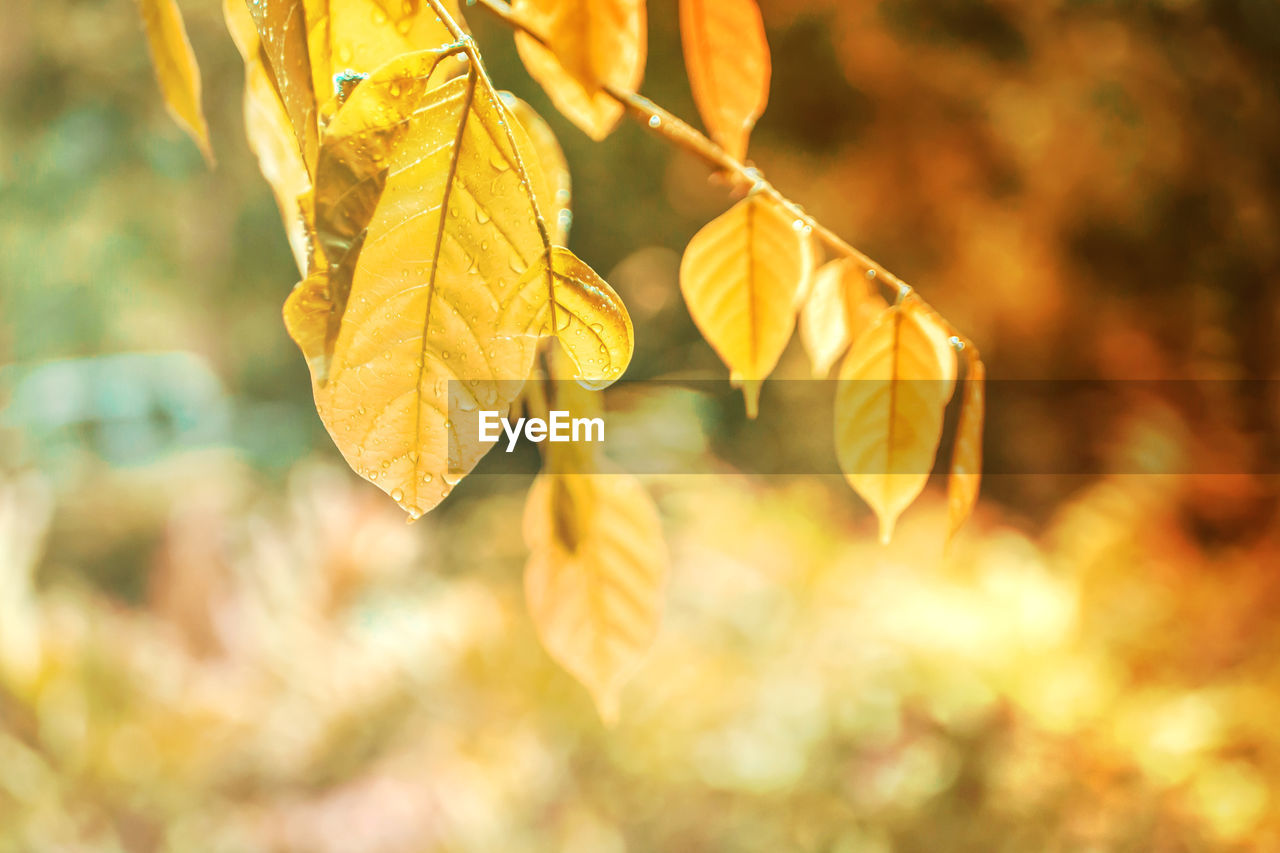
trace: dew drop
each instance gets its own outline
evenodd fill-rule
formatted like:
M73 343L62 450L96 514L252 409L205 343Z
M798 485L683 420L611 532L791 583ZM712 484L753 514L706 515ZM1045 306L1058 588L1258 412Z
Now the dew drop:
M805 222L801 219L795 219L792 224L793 230L797 232L801 232L805 227Z
M958 352L963 352L966 347L966 343L959 338L959 337L954 335L949 338L949 344Z
M659 115L654 115L649 118L648 122L649 128L659 128L661 125L661 119Z
M433 480L433 475L430 473L424 473L422 477L422 482L426 484L430 484Z
M866 278L871 281L877 277L877 273L875 269L868 269L866 273Z
M465 472L449 471L443 477L445 483L450 487L456 486L465 476Z
M398 503L404 499L404 494L402 490L397 488L392 491L390 495L392 499Z

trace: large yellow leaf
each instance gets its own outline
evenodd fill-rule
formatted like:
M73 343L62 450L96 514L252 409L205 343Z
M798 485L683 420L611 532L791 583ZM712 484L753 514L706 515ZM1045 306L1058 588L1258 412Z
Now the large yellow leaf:
M743 388L749 414L755 416L760 384L771 373L791 337L795 324L799 301L807 291L813 264L812 240L803 224L772 199L752 194L696 233L685 252L680 269L680 286L693 321L730 370L733 382Z
M852 260L845 258L829 262L816 272L812 287L801 311L799 325L801 340L810 358L815 376L824 377L852 342L864 332L888 306L876 286Z
M545 186L534 188L544 219L551 225L553 242L564 245L567 241L572 222L571 206L572 198L572 183L568 162L552 129L540 115L527 103L508 92L502 92L501 96L505 105L516 118L529 138L545 179Z
M971 354L967 361L966 373L948 482L949 536L953 536L970 516L976 503L981 483L985 410L985 366L979 358Z
M680 24L685 60L695 101L712 138L738 160L745 159L751 130L768 103L772 61L757 0L680 0Z
M347 461L415 516L434 508L490 447L478 437L478 409L506 412L530 373L538 338L558 334L584 382L603 386L621 375L632 354L632 325L615 293L569 250L552 247L532 190L543 182L527 137L478 69L440 83L455 55L449 50L412 53L386 64L355 88L324 132L317 169L315 212L319 254L326 270L299 284L285 306L286 324L311 367L318 411Z
M523 532L531 552L524 575L528 606L542 642L552 657L589 689L606 724L617 720L620 689L652 645L657 631L669 563L659 517L650 497L634 476L621 473L589 474L540 474L527 497Z
M931 314L913 299L888 311L855 344L842 365L835 403L835 439L838 459L848 481L879 516L882 541L889 542L898 517L922 491L933 466L941 436L946 406L955 388L956 358L946 333Z
M523 22L544 39L549 49L527 34L516 34L517 49L528 71L544 88L558 109L592 138L599 140L607 136L623 116L623 106L601 88L606 85L634 91L643 79L647 45L645 0L514 0L513 9Z
M190 44L180 10L174 0L137 0L148 41L155 71L168 109L173 118L198 145L207 162L212 165L214 161L207 123L202 109L200 71Z

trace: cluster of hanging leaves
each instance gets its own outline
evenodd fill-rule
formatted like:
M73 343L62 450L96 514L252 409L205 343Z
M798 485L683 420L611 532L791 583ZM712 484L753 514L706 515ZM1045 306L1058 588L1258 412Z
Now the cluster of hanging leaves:
M526 104L494 88L451 0L224 0L226 21L245 63L246 134L277 200L302 279L285 303L284 323L309 363L318 412L348 463L416 518L439 504L492 446L478 439L478 410L546 412L552 407L588 418L604 410L600 391L625 371L634 348L631 319L611 287L565 247L571 220L569 167L550 127ZM818 377L840 362L835 431L838 458L849 482L879 515L883 539L929 478L958 378L957 350L966 354L964 388L948 487L952 533L971 513L980 483L984 369L974 350L907 288L891 306L879 293L874 271L853 257L837 257L822 265L811 222L763 182L692 238L681 263L680 284L691 317L728 367L754 418L762 387L798 327ZM543 470L528 494L523 531L531 553L525 576L529 610L547 651L590 690L605 720L616 718L621 688L656 636L668 562L656 506L635 478L611 468L590 445L545 444ZM592 138L606 137L645 73L647 19L642 0L483 0L518 23L517 52L560 111ZM736 162L745 159L751 132L768 101L772 61L757 0L679 0L682 38L693 94L710 137ZM171 112L213 162L200 101L199 73L174 0L139 0L161 88Z
M976 502L980 474L985 370L973 349L905 287L893 307L879 294L875 270L852 257L836 257L814 271L818 248L810 221L760 181L743 200L699 231L688 245L681 264L680 284L688 309L700 331L729 368L732 383L743 389L748 415L756 416L762 383L774 369L798 325L816 377L826 377L841 357L834 429L838 460L849 482L879 516L882 540L889 540L898 516L922 491L936 460L945 414L957 381L956 351L968 352L968 367L949 484L951 534L963 524ZM760 12L755 0L680 0L680 23L686 62L695 99L710 136L737 162L745 158L752 128L768 103L771 61Z

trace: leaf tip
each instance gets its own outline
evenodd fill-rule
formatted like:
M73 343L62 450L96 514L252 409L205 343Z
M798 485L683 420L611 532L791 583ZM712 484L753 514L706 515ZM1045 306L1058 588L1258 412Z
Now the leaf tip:
M616 727L620 718L620 700L617 688L607 688L592 691L593 699L602 723L606 729L612 729Z
M731 386L740 389L743 395L747 418L753 420L757 419L759 412L759 402L763 381L759 379L746 379L735 373L731 378Z

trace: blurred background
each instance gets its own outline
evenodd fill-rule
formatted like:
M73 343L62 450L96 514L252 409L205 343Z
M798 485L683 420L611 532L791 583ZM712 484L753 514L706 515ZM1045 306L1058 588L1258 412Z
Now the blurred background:
M1271 385L1280 366L1280 6L1271 0L763 0L775 64L772 102L754 139L753 158L783 191L917 288L980 346L995 379L1199 380L1208 396L1188 415L1136 390L1108 408L1028 404L997 438L1011 469L1069 472L989 477L977 517L944 553L945 507L937 488L910 510L892 546L876 545L874 519L838 477L743 476L684 436L670 437L712 474L652 476L674 564L658 647L626 691L619 727L605 731L584 692L539 648L523 603L520 516L528 475L469 477L442 508L411 527L389 499L345 468L314 413L306 370L279 317L296 272L270 192L242 136L241 66L215 0L184 0L219 164L212 172L164 112L133 3L87 0L6 0L0 43L0 801L0 851L565 851L571 853L642 851L1280 851L1280 481L1275 472L1280 399ZM639 332L631 379L724 375L680 302L675 270L689 236L730 202L700 164L629 124L596 145L556 115L520 66L509 36L477 9L467 11L494 80L535 104L559 132L576 179L574 249L623 293ZM646 95L693 118L671 0L652 0ZM795 452L829 453L829 421L796 409L777 441ZM1183 457L1235 475L1166 476L1164 463ZM793 345L778 376L807 377L804 355ZM733 435L736 419L702 419L707 440ZM786 406L783 382L763 405Z

